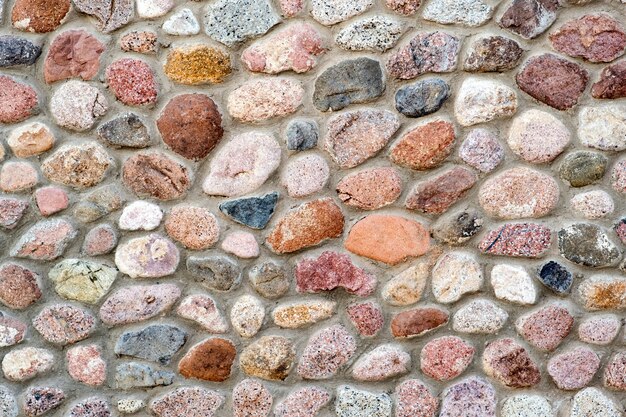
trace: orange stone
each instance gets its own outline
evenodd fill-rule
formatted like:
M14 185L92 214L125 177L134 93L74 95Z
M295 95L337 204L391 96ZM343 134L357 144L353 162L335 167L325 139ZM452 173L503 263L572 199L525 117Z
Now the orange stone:
M429 250L430 244L430 238L427 228L417 222L398 216L374 214L366 217L355 224L352 228L345 242L345 248L355 254L392 265L402 262L408 258L421 256Z
M455 142L455 136L454 127L451 123L441 120L437 120L417 127L402 137L398 143L394 146L391 152L391 159L394 163L417 170L425 170L433 168L440 165L451 153Z
M229 378L231 372L231 368L236 355L236 349L233 343L227 339L219 338L210 338L192 347L181 360L178 367L180 374L186 378L195 378L208 381L217 382L222 382Z

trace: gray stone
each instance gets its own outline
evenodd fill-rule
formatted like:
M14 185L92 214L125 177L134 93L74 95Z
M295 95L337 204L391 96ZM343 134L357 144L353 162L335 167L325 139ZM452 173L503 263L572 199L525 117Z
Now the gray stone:
M444 80L437 78L419 81L411 85L404 86L397 91L395 97L395 106L398 111L408 117L421 117L435 112L439 110L450 95L450 87Z
M167 386L172 384L174 377L174 373L167 370L161 370L149 365L136 362L128 362L117 366L115 375L116 387L120 389L147 388L159 386Z
M121 355L131 356L142 359L158 362L164 365L169 364L173 355L180 350L187 340L187 336L186 332L175 326L164 324L158 324L149 326L137 331L127 331L120 336L115 346L114 350L116 354Z
M280 17L274 10L269 0L219 0L208 5L204 17L205 30L207 35L217 41L231 47L250 39L263 35L280 22Z
M559 169L560 178L567 182L573 187L583 187L594 183L602 179L605 173L608 160L604 155L598 153L586 151L580 151L566 155Z
M73 0L74 7L80 12L90 15L95 18L97 22L96 26L103 32L108 33L113 31L125 25L131 21L134 15L134 0Z
M391 417L392 403L391 397L385 393L376 394L369 392L355 389L348 386L342 386L337 389L337 396L335 404L335 410L338 417L360 417L364 416L373 417Z
M347 50L360 51L365 50L377 52L384 52L396 45L396 44L404 32L405 28L404 24L400 21L394 18L386 16L374 16L359 20L342 29L336 37L335 40L338 46Z
M287 149L297 151L302 151L314 148L317 146L319 135L319 129L316 122L311 120L292 120L289 124L286 131L287 143Z
M465 417L496 417L496 393L492 385L484 379L475 377L470 377L459 382L451 386L444 391L442 395L442 402L439 417L457 417L461 415Z
M344 108L351 104L367 103L379 97L383 94L385 87L382 69L378 61L363 57L351 60L346 60L332 66L324 71L315 81L315 90L313 96L313 102L316 108L321 111L336 111Z
M8 388L4 386L0 386L0 415L3 417L16 417L18 414L18 408L16 399L12 392ZM1 15L1 8L2 4L1 0L0 1L0 17Z
M558 237L559 249L562 256L572 262L586 266L593 267L607 267L615 264L619 261L621 254L619 249L609 238L603 229L596 225L587 223L576 223L561 229L558 233Z
M315 20L324 25L328 26L347 20L352 17L363 13L373 5L374 0L353 0L349 1L343 0L311 0L311 14Z
M261 229L265 228L273 214L279 197L278 192L273 192L260 197L252 197L239 199L225 202L219 205L220 211L236 222L247 226L254 229Z
M16 36L6 35L8 36L0 36L0 67L8 67L20 65L33 65L41 53L41 47L33 44L28 39ZM0 18L1 16L1 4L0 6Z
M206 257L190 256L187 260L186 264L188 271L197 279L195 280L211 290L218 291L230 291L240 284L242 273L241 269L236 262L225 256L216 256Z
M98 137L108 145L114 147L144 148L151 145L152 141L148 132L147 128L139 116L133 113L126 113L114 119L99 126L98 131Z
M249 270L248 277L251 285L255 290L258 293L264 297L271 299L279 298L286 293L289 289L290 284L288 275L285 267L271 261L268 261L255 266Z
M469 208L464 210L446 214L438 218L436 222L431 227L431 233L433 237L443 243L451 245L458 245L463 243L472 238L481 228L484 222L484 216L477 210Z
M83 223L87 223L95 221L115 211L119 210L126 201L125 195L119 186L115 185L106 185L91 192L82 198L80 202L76 206L74 210L74 217Z
M487 22L491 17L494 10L492 7L480 0L431 0L424 9L423 14L423 19L443 24L459 24L472 27L480 26Z
M598 388L590 387L578 392L574 397L571 403L570 417L622 417L623 414L615 403Z

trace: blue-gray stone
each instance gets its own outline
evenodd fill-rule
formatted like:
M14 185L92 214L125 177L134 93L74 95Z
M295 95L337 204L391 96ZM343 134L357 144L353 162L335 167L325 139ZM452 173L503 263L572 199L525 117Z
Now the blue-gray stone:
M174 378L174 373L167 370L161 370L147 364L132 362L120 364L116 368L116 372L115 377L117 388L121 389L146 388L171 385Z
M274 212L279 196L278 192L273 192L261 197L252 197L239 199L225 202L219 205L220 211L235 221L254 229L261 229L265 228Z
M408 117L421 117L435 112L439 110L450 95L450 86L443 80L438 78L434 78L417 82L411 85L404 86L397 91L395 98L396 109L401 113Z
M310 149L317 146L319 135L319 130L317 125L314 121L302 120L293 120L288 126L286 131L287 141L287 148L290 150L301 151Z
M161 363L165 365L169 363L173 355L180 350L187 340L187 333L175 326L164 324L157 325L151 325L137 331L127 331L120 336L115 346L114 350L116 354L129 356Z
M16 36L7 35L5 36L0 36L0 67L8 67L22 65L33 65L41 53L41 47L34 44L28 40L28 39Z
M554 261L549 261L542 266L539 271L539 279L543 284L557 294L566 294L571 288L573 281L573 274L560 264Z

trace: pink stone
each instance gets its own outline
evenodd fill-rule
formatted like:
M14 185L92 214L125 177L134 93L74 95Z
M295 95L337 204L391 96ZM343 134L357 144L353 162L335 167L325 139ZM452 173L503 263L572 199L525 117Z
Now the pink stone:
M217 410L221 407L225 400L224 396L215 391L199 387L180 387L152 401L150 405L150 410L158 417L212 417L216 415Z
M530 223L521 223L517 224L506 224L494 230L488 232L481 241L478 246L481 251L486 254L517 257L527 257L531 258L540 257L550 248L552 241L552 232L549 228L540 224Z
M12 263L5 263L0 268L0 302L4 305L12 309L23 310L39 300L42 294L39 284L39 278L37 274L31 270L18 264Z
M314 194L322 190L325 186L329 178L330 170L328 165L325 159L319 155L315 154L307 154L294 157L289 160L286 165L281 180L282 184L287 190L289 196L297 198L304 197Z
M455 336L445 336L433 340L427 343L423 348L420 355L420 364L422 372L434 379L441 381L446 381L457 377L462 374L471 363L474 357L475 349L470 344Z
M474 185L477 179L474 173L467 168L456 166L441 173L418 182L410 192L406 202L406 207L412 210L416 210L428 214L440 214L446 211L459 200L463 198Z
M38 103L37 94L33 88L25 84L18 82L7 76L2 75L0 78L0 123L15 123L23 120L33 115L34 110Z
M268 416L271 410L273 399L271 393L261 383L251 379L245 379L236 385L232 391L233 413L233 417L264 417Z
M437 397L433 395L429 389L420 381L416 379L408 379L396 386L395 392L396 396L396 417L435 417L439 402Z
M84 345L71 348L67 351L66 356L67 366L68 372L73 379L88 385L95 386L102 385L106 379L106 362L103 360L101 350L97 345Z
M402 180L397 170L390 167L375 168L367 169L347 175L340 180L336 187L338 196L344 204L364 210L374 210L391 204L399 198L402 192Z
M44 69L44 79L48 84L65 79L79 77L85 80L91 80L97 75L100 64L100 56L105 49L105 45L92 35L83 30L68 30L55 37L51 44L45 60Z
M366 296L372 294L376 285L376 278L364 270L354 265L348 255L330 251L325 251L316 259L310 258L304 259L297 264L295 272L296 278L296 288L298 292L304 293L306 292L315 293L323 291L330 291L338 287L344 288L348 293L362 296Z
M574 319L567 309L557 304L550 304L536 311L521 317L517 320L516 324L517 332L532 345L541 350L550 351L554 350L570 332L573 326Z
M481 378L474 377L470 377L453 385L444 391L442 395L442 403L439 417L496 417L496 393L492 385L488 382Z
M460 147L459 154L460 158L466 163L479 171L487 173L492 171L501 163L504 158L504 149L498 140L497 136L491 131L481 128L475 128L467 136Z
M33 325L45 340L51 343L62 345L72 344L87 338L96 329L96 321L92 314L88 311L68 304L56 304L45 308L33 319Z
M274 74L284 71L292 70L297 73L307 72L317 65L317 57L325 52L320 33L312 26L306 23L298 23L286 27L254 43L243 51L241 59L249 71ZM299 1L301 5L303 0L294 0Z
M226 236L221 246L224 251L231 253L240 258L248 259L249 258L255 258L259 256L259 246L253 234L246 232L242 232L233 232Z
M110 411L108 403L104 399L97 397L89 397L81 401L72 407L67 417L111 417L112 415Z
M406 310L395 315L391 321L391 334L397 338L411 338L416 336L420 336L426 333L434 330L448 323L449 319L449 315L448 311L435 307L419 307L408 310Z
M49 216L67 208L69 204L69 198L66 192L61 188L53 186L49 186L47 187L39 188L35 193L35 200L40 211L43 216Z
M578 334L579 338L582 342L599 345L606 345L612 342L615 338L620 330L621 324L620 320L614 316L599 316L588 318L581 323L578 329Z
M621 391L626 391L626 351L619 351L611 357L605 367L603 377L604 385L609 388Z
M38 222L24 233L11 251L11 256L23 258L28 258L36 260L52 260L61 256L69 244L73 241L77 234L77 232L73 225L64 219L55 218Z
M274 413L276 417L309 417L317 415L320 409L326 405L330 400L330 394L325 390L316 386L308 386L294 390L281 402L276 405Z
M0 314L0 347L5 347L12 346L23 341L25 335L27 330L27 325L21 321L3 314Z
M352 370L352 374L353 378L359 381L371 381L369 382L383 381L393 377L407 373L410 369L411 363L411 356L400 347L388 344L382 345L363 355L357 361Z
M381 307L375 302L369 301L371 302L353 303L346 307L346 313L349 319L361 336L370 337L374 337L382 328L384 324L384 317Z
M284 17L290 18L295 16L303 10L304 6L304 0L278 0L279 5L281 12Z
M410 16L415 14L421 3L421 0L385 0L385 5L390 9L399 14L406 16Z
M115 230L110 224L103 224L95 227L88 232L85 237L82 248L83 253L89 256L96 256L110 253L117 245L118 238Z
M38 183L38 174L34 167L29 162L14 162L10 161L5 163L0 170L0 189L5 192L18 192L30 189Z
M216 305L214 300L210 296L206 295L197 294L188 296L181 302L176 311L179 316L194 321L199 324L210 333L226 333L228 329L228 325Z
M144 105L156 103L157 97L157 86L154 72L148 64L140 60L126 58L115 61L106 68L106 79L109 87L117 98L123 103L127 105Z
M503 338L488 343L483 352L483 368L486 374L498 380L507 387L514 388L530 387L539 383L541 378L539 369L524 347L511 338Z
M614 167L613 167L611 179L611 183L614 190L621 193L626 193L626 158L621 158L623 159L618 160Z
M547 367L547 371L559 388L565 390L578 390L583 388L590 383L600 366L600 359L594 351L586 347L579 347L572 350L553 356L549 361Z
M28 202L20 199L7 197L0 197L0 226L9 229L15 228L26 212L29 206Z
M297 367L297 372L299 376L305 379L328 379L334 377L342 366L346 364L352 357L356 351L357 346L354 339L342 325L336 325L320 330L311 336L301 356L300 361Z
M460 40L456 37L443 32L425 32L417 35L405 46L390 57L386 65L387 70L392 77L399 79L411 79L428 72L440 73L453 72L456 68L460 47Z
M181 295L181 291L179 287L173 284L159 284L155 285L140 285L121 288L108 297L102 305L100 309L100 317L103 322L108 325L115 325L133 323L143 321L156 316L169 309Z
M300 82L286 78L254 78L245 82L239 87L230 93L227 99L227 108L230 115L241 122L258 122L288 115L295 112L301 105L304 97L304 90Z

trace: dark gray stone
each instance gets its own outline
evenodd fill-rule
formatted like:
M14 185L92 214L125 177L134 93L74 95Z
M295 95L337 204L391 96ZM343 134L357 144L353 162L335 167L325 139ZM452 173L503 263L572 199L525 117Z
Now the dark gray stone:
M134 362L129 362L118 365L116 369L115 379L117 388L122 389L145 388L160 386L167 386L172 384L174 377L174 373L170 371L158 369L150 365Z
M559 263L554 261L550 261L541 266L538 272L539 280L547 287L555 293L561 295L568 293L573 283L573 277L572 273Z
M7 35L5 36L0 36L0 67L8 67L22 65L33 65L41 53L41 47L34 44L28 40L28 39L16 36ZM1 4L0 6L0 14L1 12Z
M224 256L201 257L191 256L187 260L186 265L189 272L195 277L197 282L199 282L210 290L227 292L238 286L241 280L242 271L238 264L229 258Z
M279 196L278 192L273 192L261 197L252 197L239 199L225 202L219 205L220 211L236 222L247 226L254 229L262 229L266 227L274 212Z
M158 362L164 365L169 364L173 355L180 350L187 340L187 333L175 326L162 324L148 326L138 331L127 331L120 336L114 348L115 353L119 355L125 355L147 360Z
M606 233L597 225L586 223L577 223L561 229L558 233L559 249L562 256L572 262L582 265L592 267L606 267L614 265L619 261L621 254L617 246L611 241Z
M559 170L560 176L563 180L568 182L573 187L583 187L594 183L602 179L605 173L608 159L601 154L587 151L579 151L567 155L563 160Z
M319 129L317 125L314 121L302 120L293 120L288 126L286 131L287 141L287 148L290 150L301 151L310 149L317 146L319 135Z
M313 97L313 102L316 108L321 111L336 111L344 108L351 104L366 103L374 100L383 94L385 87L382 69L378 61L364 57L351 60L345 60L327 69L316 79Z
M431 226L431 233L434 238L439 241L451 245L459 245L469 240L481 229L484 222L484 216L477 210L469 208L464 210L443 215Z
M255 290L258 293L264 297L272 299L278 298L285 294L289 289L290 284L286 269L285 267L271 261L270 261L257 265L255 265L248 273L250 284Z
M152 141L145 125L138 115L131 113L127 113L101 125L98 129L98 137L108 145L114 147L144 148L151 145Z
M398 111L408 117L419 117L434 113L439 110L450 95L450 86L442 79L435 78L425 80L400 88L395 95L395 106Z

